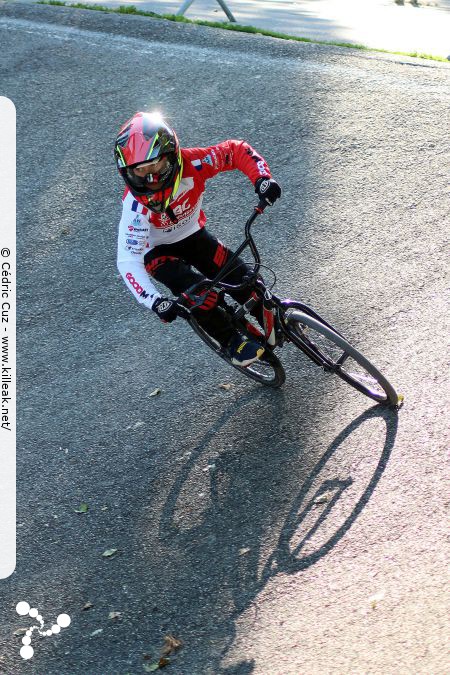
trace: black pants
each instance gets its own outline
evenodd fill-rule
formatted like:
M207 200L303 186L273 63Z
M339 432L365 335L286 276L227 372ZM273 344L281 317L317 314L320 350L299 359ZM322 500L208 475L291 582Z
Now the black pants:
M182 240L171 244L157 246L146 254L144 259L147 272L159 282L169 288L173 295L179 295L194 284L207 278L212 280L224 265L232 254L231 250L203 228L197 232ZM229 317L223 309L217 307L209 311L198 311L195 317L207 332L224 345L233 334L233 328ZM224 277L223 282L238 285L246 272L251 268L238 257L231 271ZM246 290L229 293L236 301L242 304L248 299L249 294Z

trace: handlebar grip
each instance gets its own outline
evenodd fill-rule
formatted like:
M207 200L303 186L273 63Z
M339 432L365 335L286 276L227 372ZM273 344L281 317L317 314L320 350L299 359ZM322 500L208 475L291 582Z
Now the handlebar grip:
M181 298L179 297L177 298L176 299L176 303L178 311L178 314L181 318L186 319L190 316L191 312L189 308L188 308L181 302Z
M259 205L255 207L255 211L259 214L262 214L265 209L268 205L265 201L260 199L258 204Z

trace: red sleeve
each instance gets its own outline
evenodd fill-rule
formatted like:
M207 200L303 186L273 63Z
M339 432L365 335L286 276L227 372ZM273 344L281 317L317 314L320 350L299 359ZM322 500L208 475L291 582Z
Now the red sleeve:
M227 140L216 145L205 148L187 148L182 150L183 158L186 163L191 165L195 171L202 175L205 181L221 172L237 169L246 175L254 185L258 178L265 177L271 178L271 172L264 158L255 151L247 142L238 140Z

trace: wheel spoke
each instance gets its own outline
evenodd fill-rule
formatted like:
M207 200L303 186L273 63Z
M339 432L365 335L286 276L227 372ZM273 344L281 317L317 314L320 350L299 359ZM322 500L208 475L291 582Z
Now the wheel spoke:
M203 329L195 320L191 320L190 325L200 338L217 354L225 361L236 369L242 374L266 386L277 388L281 386L285 380L285 373L282 365L277 357L268 348L262 358L246 367L239 366L232 363L229 353L213 338L207 333ZM246 334L245 325L240 328L242 334ZM253 335L248 334L249 339L255 339Z
M349 354L344 351L337 361L336 364L338 366L342 366L348 358L349 356Z
M397 406L398 397L393 387L371 362L341 336L318 320L300 311L293 310L288 316L288 326L293 338L292 342L298 346L305 345L305 354L317 363L315 356L318 355L321 362L327 364L324 369L334 373L346 382L364 394L380 402L389 402Z

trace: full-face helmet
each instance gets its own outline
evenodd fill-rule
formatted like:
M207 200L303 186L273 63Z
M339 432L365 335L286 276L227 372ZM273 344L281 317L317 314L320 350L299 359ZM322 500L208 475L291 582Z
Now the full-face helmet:
M168 126L159 113L138 112L122 126L116 139L114 153L119 172L132 193L136 197L151 210L157 213L163 213L168 209L169 205L178 189L181 180L183 164L179 142L174 130ZM142 175L137 175L135 168ZM154 166L157 172L151 171Z

